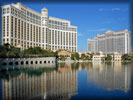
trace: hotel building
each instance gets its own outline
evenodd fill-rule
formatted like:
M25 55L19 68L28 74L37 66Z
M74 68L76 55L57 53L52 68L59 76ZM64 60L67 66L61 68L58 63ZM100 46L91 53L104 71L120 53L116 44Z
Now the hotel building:
M93 52L91 53L96 53L102 51L100 52L107 53L113 53L117 52L123 54L132 52L131 51L131 32L127 31L129 30L117 31L109 31L111 30L108 31L103 34L99 34L93 39L95 40L89 39L88 40L88 51Z
M95 40L89 39L88 40L88 48L89 52L94 53L95 53Z
M39 13L31 9L26 7L20 3L16 3L18 4L11 4L2 6L2 44L7 43L8 43L16 47L20 47L22 50L26 49L30 47L34 47L38 46L44 49L49 49L54 51L58 49L64 49L69 50L74 52L77 51L77 28L76 26L72 26L69 20L66 20L48 16L48 10L45 8L44 7L41 11L41 13Z

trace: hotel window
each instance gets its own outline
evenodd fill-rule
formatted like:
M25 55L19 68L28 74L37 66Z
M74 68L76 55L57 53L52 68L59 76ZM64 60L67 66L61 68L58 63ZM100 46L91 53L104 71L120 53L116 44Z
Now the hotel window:
M54 24L54 21L52 19L52 24Z
M30 22L32 23L32 18L30 18Z
M9 43L9 39L7 37L7 43Z
M11 16L11 37L13 37L13 16Z
M36 42L38 42L38 26L36 26Z
M41 20L41 17L39 15L39 20Z
M21 21L21 39L23 39L23 21Z
M6 11L6 8L3 8L3 11Z
M38 20L35 20L35 22L38 26Z
M9 16L7 16L7 38L9 35Z
M27 14L29 17L29 12L27 10Z
M33 23L35 23L35 19L33 19Z
M27 48L29 48L29 42L27 42Z
M17 36L17 18L15 18L15 39Z
M48 31L49 31L47 27L46 29L46 43L48 43Z
M18 12L18 16L20 19L20 12Z
M42 40L43 38L43 44L44 42L44 28L42 28L42 38L43 36ZM40 36L40 35L39 34L39 36ZM39 40L40 42L40 39Z
M18 45L20 45L20 40L18 40Z
M11 8L11 14L14 14L14 10L15 9Z
M15 16L17 16L17 10L15 10Z
M9 13L9 8L7 8L7 13Z
M66 45L68 45L68 32L66 32Z
M52 44L54 44L54 30L52 30Z
M30 17L32 17L32 13L30 13Z
M11 39L11 45L13 45L13 39Z
M30 43L30 47L32 47L32 43Z
M23 19L23 13L21 11L21 19Z
M36 19L38 19L38 16L36 14Z
M74 36L75 40L75 47L76 45L76 41L77 43L76 38L76 32L75 34L75 38Z
M49 20L49 23L51 23L51 20Z
M29 17L27 17L27 21L29 21Z
M69 33L69 45L71 45L71 33Z
M33 40L35 43L35 25L32 27L34 27L33 30L34 34L33 35Z
M58 30L58 45L60 45L60 32Z
M61 31L61 46L62 44L62 35L63 33Z
M29 23L27 23L27 40L29 40Z
M3 17L3 37L5 37L5 17Z
M24 22L24 40L26 40L26 22Z
M17 40L15 38L15 47L16 45Z
M35 18L35 14L33 14L33 18Z
M41 43L41 28L39 26L39 43Z
M65 32L63 32L63 36L64 44L62 45L65 45L65 41L66 37L65 36Z
M6 8L3 8L3 14L7 13L6 12Z
M51 45L51 30L49 30L49 42Z
M20 20L18 20L18 39L20 39Z
M55 31L55 44L57 44L57 31Z
M74 41L73 36L73 32L72 35L72 47L73 45L73 39Z

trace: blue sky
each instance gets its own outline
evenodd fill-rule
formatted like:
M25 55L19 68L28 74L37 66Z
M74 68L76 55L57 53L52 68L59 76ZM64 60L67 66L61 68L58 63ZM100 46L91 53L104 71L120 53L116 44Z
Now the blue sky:
M87 51L87 40L88 38L92 38L93 39L97 34L107 32L105 31L110 30L117 31L126 29L130 30L129 19L130 15L129 4L127 3L89 3L90 2L84 3L48 3L36 2L34 3L22 2L24 5L36 11L41 12L41 8L45 7L49 10L48 11L49 16L57 17L60 18L70 20L72 25L74 25L78 27L78 51Z

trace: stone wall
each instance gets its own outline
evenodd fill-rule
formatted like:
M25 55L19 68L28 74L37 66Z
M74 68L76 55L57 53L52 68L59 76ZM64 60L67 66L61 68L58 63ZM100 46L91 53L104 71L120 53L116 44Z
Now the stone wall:
M56 57L41 57L39 58L8 58L2 59L1 57L0 62L0 70L16 69L25 68L31 68L46 67L44 68L49 67L47 68L53 67L51 68L56 67Z

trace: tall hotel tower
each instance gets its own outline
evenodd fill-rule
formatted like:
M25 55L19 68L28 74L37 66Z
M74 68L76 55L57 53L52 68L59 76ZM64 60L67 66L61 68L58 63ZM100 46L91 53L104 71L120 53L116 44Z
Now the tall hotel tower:
M95 40L89 39L88 40L88 51L90 51L92 53L96 53L102 51L100 52L107 53L113 53L117 52L122 54L131 53L131 32L127 31L129 30L117 31L109 31L111 30L108 31L103 34L99 34L93 39Z
M54 51L58 49L64 49L69 50L74 52L77 51L77 27L70 24L70 21L53 17L48 16L48 11L45 7L41 10L41 14L31 9L26 7L20 3L16 3L18 4L14 4L6 5L2 6L2 44L7 43L8 43L16 47L20 47L22 50L26 49L30 47L34 47L38 46L44 49L49 49Z

